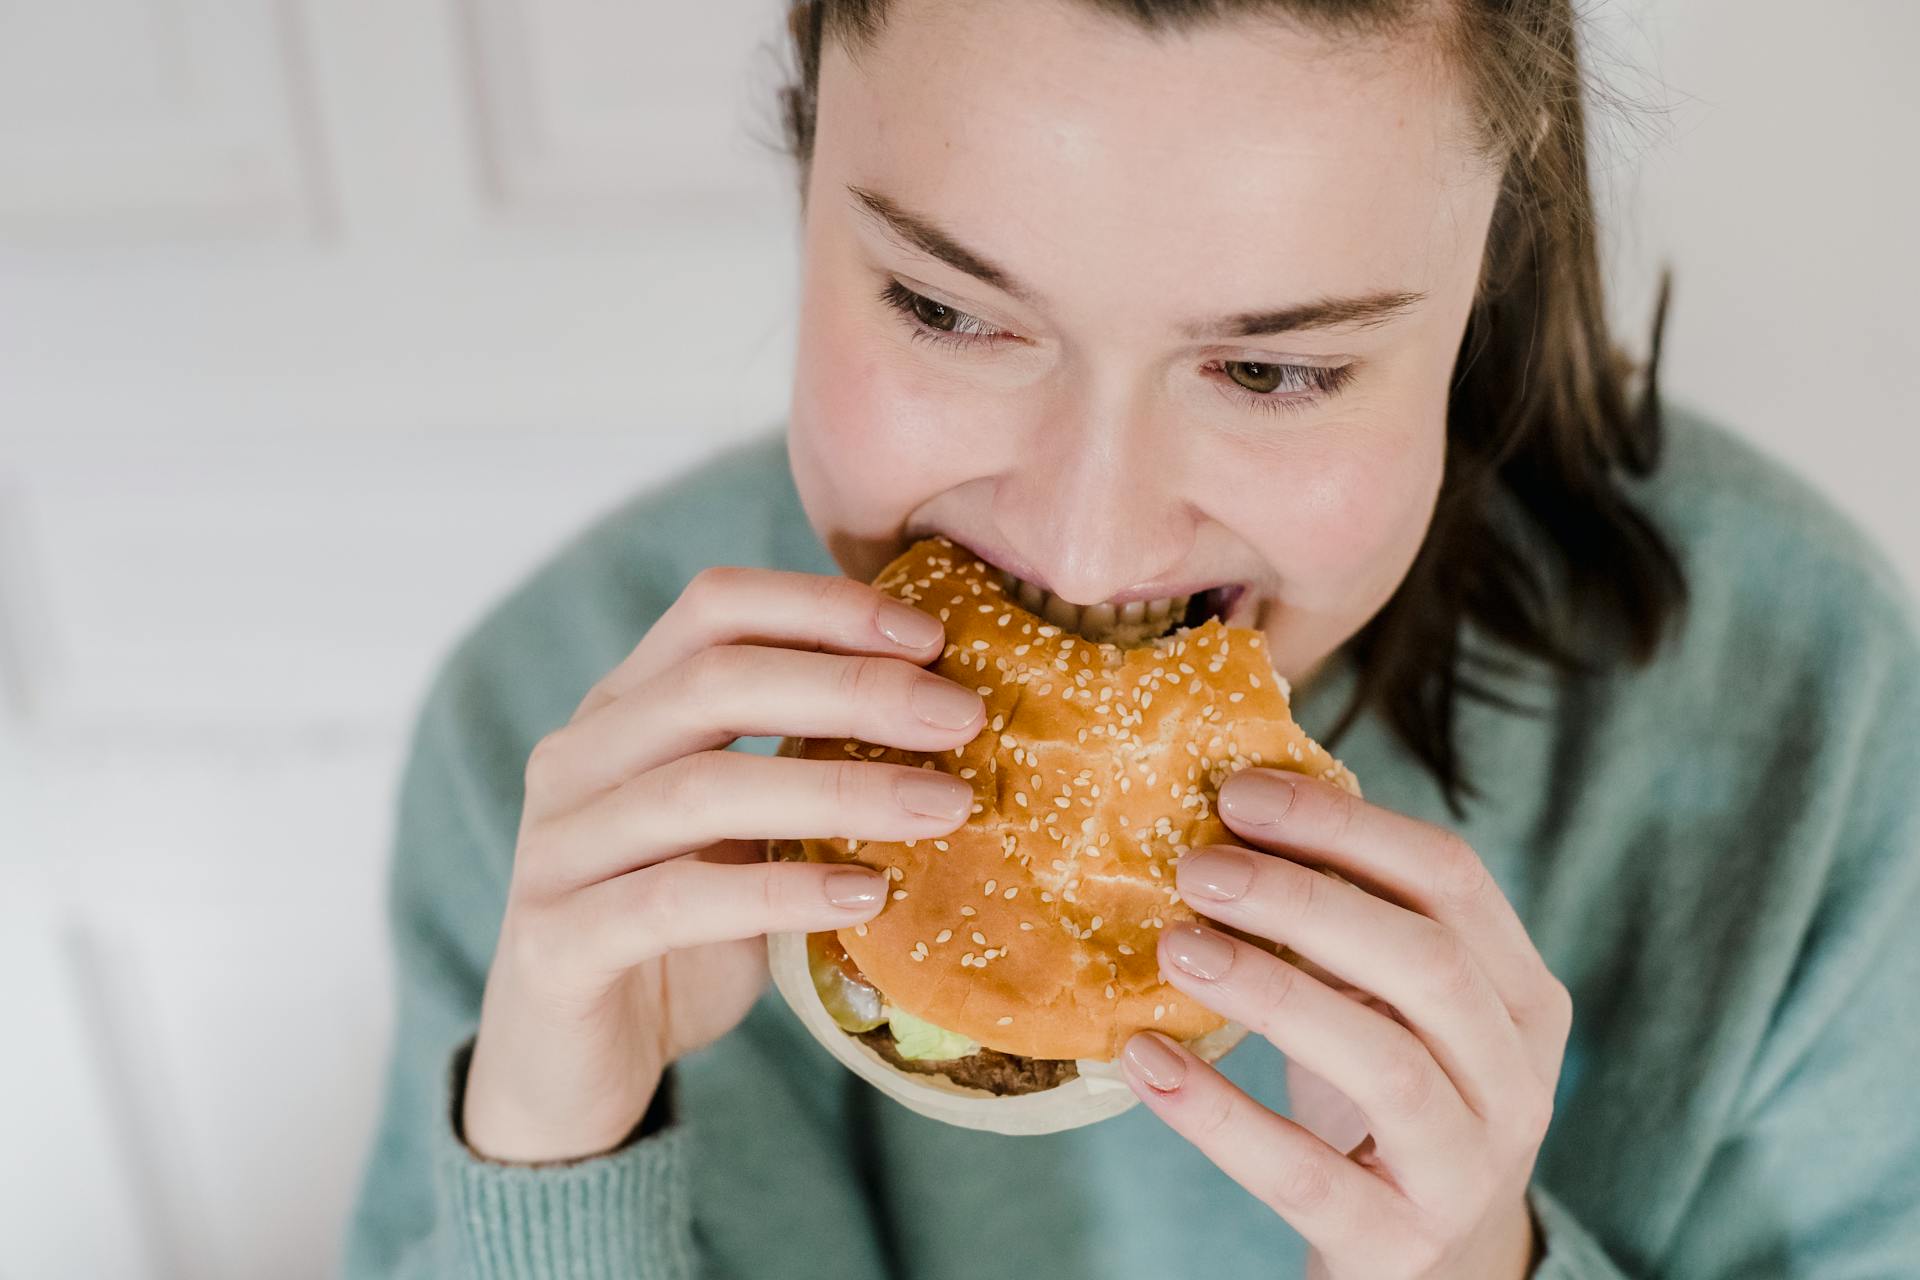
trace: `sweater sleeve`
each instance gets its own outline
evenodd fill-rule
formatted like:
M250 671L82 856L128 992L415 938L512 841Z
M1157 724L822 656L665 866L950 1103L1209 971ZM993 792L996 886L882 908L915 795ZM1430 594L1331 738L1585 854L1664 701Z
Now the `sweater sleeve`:
M459 680L443 673L422 708L400 787L389 889L389 910L397 979L396 1023L382 1114L347 1234L344 1269L350 1278L420 1278L591 1277L595 1280L675 1280L696 1275L689 1191L689 1135L686 1120L674 1112L670 1085L633 1139L609 1155L556 1165L512 1166L485 1161L466 1148L456 1126L468 1052L503 905L514 826L502 820L518 801L485 791L479 761L498 734L476 710L484 701L456 696ZM512 751L502 742L501 769Z
M1540 1260L1529 1280L1628 1280L1627 1273L1621 1270L1606 1253L1601 1245L1551 1192L1536 1183L1527 1193L1539 1237Z

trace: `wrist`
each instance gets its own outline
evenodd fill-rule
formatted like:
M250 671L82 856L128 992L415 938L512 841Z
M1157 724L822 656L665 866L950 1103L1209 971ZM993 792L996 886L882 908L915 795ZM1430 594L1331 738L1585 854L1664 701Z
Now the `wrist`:
M515 1091L496 1075L476 1044L463 1081L458 1082L452 1117L455 1135L473 1155L493 1163L527 1165L578 1161L610 1154L637 1138L662 1127L671 1117L671 1100L662 1071L638 1071L618 1098L593 1107L568 1106L564 1110L547 1104L554 1100L580 1098L582 1091L560 1087L549 1090Z

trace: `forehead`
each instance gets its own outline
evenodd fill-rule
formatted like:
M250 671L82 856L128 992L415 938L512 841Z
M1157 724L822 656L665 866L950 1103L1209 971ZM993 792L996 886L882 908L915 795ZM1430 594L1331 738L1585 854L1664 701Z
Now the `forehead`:
M1217 301L1261 292L1246 277L1280 278L1290 296L1369 283L1424 286L1476 245L1459 241L1475 221L1466 211L1494 181L1468 143L1468 118L1453 78L1419 37L1361 47L1337 44L1263 18L1204 24L1181 32L1151 33L1071 0L895 0L880 38L853 61L836 43L823 52L814 165L824 199L844 198L844 181L874 187L931 216L1044 291L1084 291L1100 280L1152 278L1179 297Z

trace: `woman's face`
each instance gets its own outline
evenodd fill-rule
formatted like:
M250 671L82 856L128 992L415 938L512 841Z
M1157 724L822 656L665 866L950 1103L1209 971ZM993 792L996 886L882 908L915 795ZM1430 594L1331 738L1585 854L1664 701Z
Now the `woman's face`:
M1270 22L1213 25L1159 38L1067 0L894 0L883 35L857 64L835 44L823 51L805 230L800 332L790 427L792 468L810 519L845 572L866 580L916 536L938 531L1048 593L1068 624L1098 634L1112 605L1217 590L1232 623L1264 628L1279 672L1302 680L1388 600L1420 547L1441 478L1450 380L1476 284L1500 177L1471 151L1466 106L1424 45L1349 52Z

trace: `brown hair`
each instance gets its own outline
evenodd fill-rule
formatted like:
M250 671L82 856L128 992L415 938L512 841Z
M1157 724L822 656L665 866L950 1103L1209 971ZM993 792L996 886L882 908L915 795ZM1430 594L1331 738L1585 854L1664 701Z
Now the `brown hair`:
M1336 742L1364 709L1376 708L1433 775L1457 817L1463 795L1475 795L1455 741L1456 701L1464 695L1525 712L1485 678L1520 670L1508 657L1465 643L1469 626L1568 677L1594 674L1621 658L1648 663L1685 603L1685 580L1673 549L1624 492L1625 481L1654 471L1664 435L1656 377L1671 279L1662 273L1640 397L1627 392L1637 366L1614 345L1607 330L1586 144L1586 94L1570 0L1076 0L1155 32L1243 16L1268 15L1341 39L1386 39L1424 26L1466 81L1481 129L1477 144L1505 175L1488 236L1479 289L1463 336L1449 405L1447 462L1436 510L1421 549L1395 594L1349 643L1359 675L1353 699L1325 741ZM794 76L779 99L787 149L799 163L802 192L812 152L820 55L827 39L858 53L882 32L888 0L798 0L789 11Z

